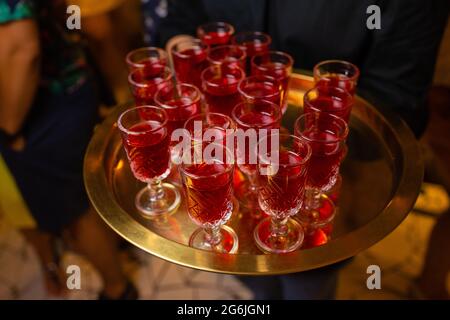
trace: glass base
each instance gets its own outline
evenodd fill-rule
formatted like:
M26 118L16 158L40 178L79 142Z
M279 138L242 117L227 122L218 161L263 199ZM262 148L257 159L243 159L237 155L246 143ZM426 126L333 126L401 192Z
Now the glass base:
M221 226L220 230L222 238L220 242L216 245L212 246L206 241L207 235L204 229L200 228L195 231L191 236L189 240L189 246L199 249L221 253L228 253L232 254L237 252L238 248L238 239L237 235L233 229L225 225Z
M266 253L288 253L300 248L303 242L304 238L304 232L302 226L298 222L293 219L288 219L286 224L287 232L285 236L278 237L272 236L271 231L271 225L272 221L270 217L268 217L260 222L256 227L254 231L254 238L257 245L259 249Z
M162 215L174 213L179 206L181 201L180 191L174 185L167 183L162 183L161 185L164 192L164 198L160 200L150 201L150 192L147 186L139 191L135 199L135 204L141 215L147 218L151 218L158 217Z
M332 222L336 214L336 208L332 200L326 195L322 194L320 197L319 202L317 208L310 208L306 206L302 208L296 216L305 229L309 230L310 229L312 230L324 227Z

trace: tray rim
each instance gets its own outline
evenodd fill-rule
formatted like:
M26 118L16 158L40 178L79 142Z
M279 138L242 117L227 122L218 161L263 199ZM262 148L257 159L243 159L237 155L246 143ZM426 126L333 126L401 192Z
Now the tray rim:
M108 145L109 139L113 132L111 128L116 126L115 122L119 114L127 105L117 106L105 120L97 127L86 151L84 162L84 181L87 192L93 206L104 221L117 233L126 240L141 249L162 259L183 266L206 271L221 273L241 275L270 275L294 273L318 268L347 259L370 247L392 232L407 216L415 203L409 199L417 198L423 178L423 162L417 141L411 131L402 119L388 110L377 108L363 98L358 97L388 123L392 128L403 154L403 172L399 181L393 197L381 213L363 226L323 246L281 255L252 255L242 254L228 255L198 250L165 238L151 231L135 220L121 208L108 185L107 179L103 165L103 155ZM312 77L304 74L295 73L291 76L301 81L311 81Z

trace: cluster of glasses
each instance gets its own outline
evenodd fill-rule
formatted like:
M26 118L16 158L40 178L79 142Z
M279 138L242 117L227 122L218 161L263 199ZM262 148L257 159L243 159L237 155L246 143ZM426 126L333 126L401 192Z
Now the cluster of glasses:
M134 177L148 185L136 195L135 204L140 213L147 217L156 217L174 212L181 202L180 192L174 184L163 182L169 175L175 162L184 191L189 216L200 228L192 234L189 243L193 247L225 253L236 253L238 248L238 238L233 229L225 225L236 208L235 196L251 217L260 220L254 231L254 238L258 248L267 253L283 253L309 246L318 239L318 231L330 236L330 226L336 211L332 196L327 196L339 182L339 167L346 154L345 142L348 134L348 123L359 72L356 66L343 61L324 61L314 68L315 87L304 94L304 113L296 121L293 135L282 131L281 120L287 108L289 84L294 61L289 54L277 51L270 51L271 37L263 32L245 32L234 35L234 27L221 21L198 26L196 39L183 40L173 46L169 55L162 49L152 46L131 51L126 58L129 69L129 83L137 107L122 112L117 123ZM270 134L256 137L256 143L244 143L245 148L230 151L227 142L231 133L238 129L267 130ZM181 155L171 138L174 130L182 128L192 137L188 150ZM276 149L268 149L263 152L257 151L260 144L270 145L274 137L279 142ZM256 164L229 160L237 155L247 159L254 155L257 159ZM213 161L197 156L210 148L214 148ZM275 153L278 160L276 171L268 161ZM214 137L206 142L203 135L207 131ZM245 183L238 180L242 173L246 176ZM192 161L182 161L187 155Z

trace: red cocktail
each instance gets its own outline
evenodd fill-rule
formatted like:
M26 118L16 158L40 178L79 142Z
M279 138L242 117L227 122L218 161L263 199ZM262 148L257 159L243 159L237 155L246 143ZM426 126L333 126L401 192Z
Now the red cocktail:
M289 84L290 77L292 73L293 62L293 58L289 55L285 53L277 51L271 51L266 53L262 53L254 56L252 59L252 65L251 69L252 75L264 75L272 77L279 81L281 85L282 89L281 94L281 105L283 113L287 110L287 99Z
M249 183L241 185L241 190L237 193L240 195L239 199L243 206L249 208L253 216L256 218L260 217L260 213L258 201L257 178L257 150L256 145L263 135L270 135L276 133L271 130L280 128L281 113L279 106L268 101L257 101L253 103L242 102L235 106L232 112L232 117L236 124L239 130L236 134L236 139L237 163L241 171L248 177Z
M246 72L249 76L251 72L251 58L259 53L263 53L269 51L269 48L272 41L271 37L267 34L262 32L242 32L235 35L231 40L231 44L240 46L243 50L244 49L247 55Z
M227 45L223 46L219 46L210 50L208 57L208 62L209 60L210 65L218 65L218 66L222 65L235 66L245 70L246 54L244 50L238 46L232 45Z
M259 186L259 203L262 210L271 216L261 221L255 229L254 234L256 243L261 250L272 253L283 253L290 252L299 248L303 242L304 232L300 224L290 217L298 213L303 203L308 165L310 161L311 149L308 144L304 142L297 137L289 135L272 135L260 140L260 149L262 144L273 145L271 139L278 139L279 147L267 148L267 152L258 152Z
M132 170L135 177L140 181L147 182L165 174L168 169L168 156L167 152L169 141L169 137L166 128L161 126L162 124L157 121L150 120L141 122L130 127L129 131L137 134L136 135L130 134L126 135L123 141L125 149L129 158L131 170Z
M192 84L201 89L201 74L204 69L208 67L209 64L207 60L208 52L209 51L208 46L203 43L198 39L191 39L189 40L184 40L174 45L171 51L173 62L173 64L177 79L180 82Z
M233 158L228 149L222 144L212 144L219 150L212 155L204 153L206 146L204 143L200 149L203 157L194 163L193 159L198 151L193 145L183 157L183 160L180 166L180 172L186 197L188 213L193 222L201 227L191 237L189 243L191 246L202 249L226 253L233 253L237 251L238 243L237 236L231 228L222 226L229 220L233 211L233 192L232 183L234 166L233 162L226 162L227 158L233 160Z
M146 71L147 68L155 68L152 66L156 65L162 67L167 66L167 53L163 49L155 47L144 47L132 51L127 54L126 58L126 62L128 66L130 72L131 72L137 69L143 69ZM151 70L148 71L151 72Z
M357 66L349 62L338 60L330 60L321 62L314 67L314 78L317 86L325 86L338 87L343 89L349 92L353 96L354 96L360 72Z
M330 86L324 86L318 85L318 86L306 92L304 96L304 113L310 113L325 112L344 119L348 124L353 104L353 96L342 88Z
M343 156L345 141L348 134L348 127L346 123L343 119L333 115L321 112L304 114L298 118L295 124L295 134L310 145L312 152L308 172L307 189L305 205L298 218L306 224L319 226L327 223L333 219L334 215L334 211L326 215L327 219L323 221L323 207L334 207L327 204L332 201L326 196L323 193L331 189L336 182L339 173L339 169Z
M170 137L174 129L182 128L187 120L194 115L201 113L202 104L201 93L198 88L189 84L182 83L175 85L171 84L157 91L154 99L157 105L161 107L166 111L168 118L168 123L169 135Z
M277 80L272 77L267 76L263 75L257 75L255 76L251 76L246 78L239 83L238 89L243 101L246 101L250 103L253 103L257 101L269 101L279 106L281 105L281 98L283 94L283 89L281 84Z
M226 145L228 139L233 139L236 126L233 120L228 116L218 113L203 113L194 116L188 119L185 124L184 127L190 135L193 143L206 143L214 142Z
M244 79L245 75L244 71L240 68L236 68L225 65L218 66L212 66L204 70L201 77L202 79L202 87L206 102L208 112L222 113L229 116L234 106L241 101L239 92L238 91L238 85L241 80Z
M141 69L136 69L130 73L128 79L133 96L134 96L136 105L154 105L154 96L158 90L170 84L173 80L173 76L171 71L168 67L157 64L153 64Z
M166 183L162 184L161 181L167 177L170 172L170 156L169 145L170 141L168 133L167 122L167 114L160 108L149 106L143 106L130 109L121 114L117 122L118 127L121 132L123 144L130 164L131 169L136 179L148 184L148 186L140 191L136 196L135 203L140 212L146 216L155 216L165 214L172 211L177 208L180 202L180 194L174 186Z
M197 29L197 37L202 40L203 43L211 47L228 44L232 35L234 34L234 27L228 23L222 22L212 22L201 25Z

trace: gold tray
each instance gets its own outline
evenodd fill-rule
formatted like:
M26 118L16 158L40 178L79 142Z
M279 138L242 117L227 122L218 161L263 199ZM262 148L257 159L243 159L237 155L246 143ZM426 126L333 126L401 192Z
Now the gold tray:
M423 175L423 164L415 138L405 124L397 117L389 113L382 114L366 101L357 96L350 123L351 132L348 141L349 152L342 166L341 172L343 179L338 213L336 217L331 240L324 245L281 255L268 255L259 251L253 242L252 231L255 224L246 214L234 212L229 224L239 235L239 249L237 254L219 254L191 248L187 244L190 236L197 227L190 221L183 202L177 212L165 219L149 220L142 217L134 207L134 197L143 184L134 179L125 156L115 122L118 115L129 106L118 106L96 130L87 150L84 165L84 178L87 191L94 207L109 226L132 244L158 257L177 264L202 270L232 274L264 275L293 273L318 268L346 259L371 246L392 232L408 214L418 195ZM291 82L288 110L283 119L283 125L290 129L298 115L303 93L313 85L311 77L294 73Z

